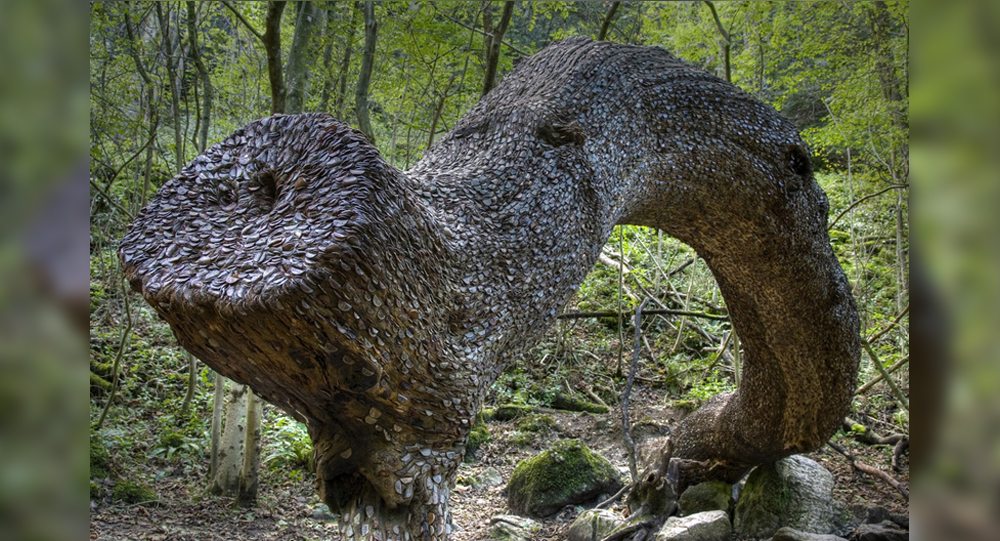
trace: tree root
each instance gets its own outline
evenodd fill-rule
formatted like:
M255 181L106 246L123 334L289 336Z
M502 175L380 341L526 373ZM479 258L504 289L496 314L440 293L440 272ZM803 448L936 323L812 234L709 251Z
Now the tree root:
M909 494L907 489L898 481L886 472L872 466L865 464L849 453L841 446L831 441L826 444L848 459L854 469L875 477L881 479L901 493L905 500L909 502Z

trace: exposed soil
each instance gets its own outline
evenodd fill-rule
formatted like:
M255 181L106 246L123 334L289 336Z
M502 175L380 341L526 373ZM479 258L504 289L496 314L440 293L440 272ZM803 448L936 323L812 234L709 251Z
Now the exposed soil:
M252 510L237 510L229 498L209 496L204 491L207 476L203 466L189 466L155 472L153 486L160 496L156 503L125 505L109 501L91 502L91 539L110 540L205 541L224 540L316 540L339 539L334 518L322 512L308 475L302 481L290 480L287 472L264 472L258 507ZM535 433L519 432L516 427L518 420L488 423L492 438L477 451L475 461L461 467L459 477L475 477L487 468L497 468L506 482L518 462L545 449L556 439L578 438L614 463L627 479L627 454L621 442L620 416L615 412L599 415L539 409L540 414L551 415L555 425ZM807 455L834 473L836 497L846 504L880 505L894 512L908 514L908 506L897 491L882 481L854 472L845 458L827 447ZM474 488L460 483L452 493L454 523L460 528L450 537L456 541L488 539L490 517L508 513L504 486ZM639 385L632 391L631 415L639 439L660 435L660 427L677 421L684 413L665 405L663 391ZM847 437L838 435L838 442L865 463L890 472L891 446L871 446L855 442ZM540 540L561 539L579 509L570 507L543 522L543 527L533 538ZM891 473L908 488L908 463L904 457L901 473ZM625 507L619 502L613 509L623 513ZM521 440L521 446L511 443L512 437Z

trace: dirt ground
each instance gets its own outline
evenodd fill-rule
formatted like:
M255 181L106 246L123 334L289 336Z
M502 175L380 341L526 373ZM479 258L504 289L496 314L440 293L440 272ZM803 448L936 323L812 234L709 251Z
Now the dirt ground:
M91 502L90 538L100 540L209 541L222 540L318 540L339 539L335 520L323 511L314 493L311 477L292 482L287 475L272 473L264 475L257 509L241 510L234 507L231 499L206 495L204 490L206 474L202 467L157 472L154 485L160 500L152 504L125 505L111 502ZM496 468L506 482L517 463L545 449L558 439L577 438L610 460L627 479L627 454L621 442L620 418L615 412L600 415L544 410L540 414L551 415L555 426L527 435L516 430L516 421L488 423L492 438L476 452L476 460L461 467L459 477L474 477L488 468ZM908 504L897 491L884 482L853 471L844 457L827 447L807 455L834 473L836 498L846 504L880 505L894 512L908 514ZM453 517L458 529L450 538L456 541L474 541L488 538L490 517L508 513L503 485L476 489L460 484L452 493ZM665 405L662 391L640 386L633 390L630 415L640 434L657 436L661 426L672 425L684 414ZM891 446L868 446L842 436L838 441L862 461L890 472ZM570 507L543 522L543 527L533 538L540 541L561 539L579 509ZM908 465L904 456L902 472L892 474L908 488ZM623 513L625 507L619 502L613 509ZM509 440L518 435L521 445L515 445Z

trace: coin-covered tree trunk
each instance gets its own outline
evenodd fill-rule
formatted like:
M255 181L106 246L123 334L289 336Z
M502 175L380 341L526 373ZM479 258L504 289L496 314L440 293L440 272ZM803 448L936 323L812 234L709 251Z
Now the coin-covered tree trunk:
M586 276L616 223L656 226L696 249L715 275L744 348L743 383L736 392L718 396L675 429L671 465L683 483L709 477L733 478L751 466L820 447L835 431L850 402L860 350L856 307L826 233L827 199L813 178L807 150L791 122L730 84L679 61L664 50L570 38L523 61L407 172L388 165L362 134L324 114L274 116L249 124L201 155L164 186L128 231L118 252L128 280L172 327L182 345L224 375L244 384L307 425L314 445L319 494L340 515L345 538L444 539L451 524L448 498L476 412L501 370L536 343Z

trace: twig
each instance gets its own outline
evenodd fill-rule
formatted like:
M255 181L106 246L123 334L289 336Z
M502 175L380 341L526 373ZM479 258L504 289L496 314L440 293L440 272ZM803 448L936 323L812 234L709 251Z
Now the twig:
M880 373L856 390L855 395L859 395L863 394L876 384L883 380L883 376ZM909 355L908 355L898 360L894 365L885 370L889 374L893 373L909 361Z
M611 408L594 392L590 385L583 387L583 392L592 400L596 403L610 410Z
M602 509L616 501L630 489L631 489L634 483L629 483L624 486L615 494L608 499L598 504L595 508L598 509Z
M729 320L729 316L717 316L700 312L666 309L653 309L644 312L648 315L671 315L695 317L712 320L725 321ZM613 317L617 317L620 313L612 311L602 311L600 312L566 312L556 317L560 319L591 318Z
M480 34L481 35L486 36L485 32L477 28L472 27L455 19L448 15L438 8L434 2L429 3L433 9L452 22L466 29ZM523 56L530 56L530 54L516 47L506 40L501 40L501 42L512 50Z
M909 404L908 400L891 377L887 373L885 368L873 350L868 342L863 340L862 344L864 348L868 353L871 358L873 363L887 383L902 407L908 411L909 411Z
M828 226L828 230L831 230L841 217L862 202L894 189L904 189L909 187L909 184L894 184L878 192L873 193L860 198L853 203L838 214L835 218Z
M868 344L873 344L887 332L891 329L898 324L902 317L908 313L910 307L908 303L907 305L902 311L890 324L867 340Z
M647 297L636 309L635 316L635 336L633 352L633 357L630 370L625 389L622 396L621 406L622 420L622 431L628 454L631 477L634 483L638 478L635 453L635 447L630 433L628 413L628 403L630 394L635 378L637 368L640 349L641 325L641 317L643 308L648 304L649 300Z
M124 298L124 304L126 315L125 327L123 330L118 349L113 365L113 375L112 386L105 406L97 423L95 428L99 429L102 426L108 412L115 398L118 387L120 364L131 329L133 324L130 307L128 290L125 287Z
M642 531L644 532L657 526L660 521L659 519L647 519L625 527L612 533L603 539L602 541L618 541L626 539L627 537Z
M117 202L108 195L105 191L100 188L93 179L90 179L90 186L94 189L109 203L121 212L131 220L135 218L130 212Z
M236 16L246 27L253 34L260 40L264 43L265 39L264 36L255 29L243 16L243 15L232 6L229 1L224 1L221 3L236 15Z
M881 479L900 492L906 501L909 501L909 494L907 489L897 480L887 473L877 468L868 465L860 461L839 445L829 440L826 445L828 445L846 458L851 463L852 467L859 471Z

